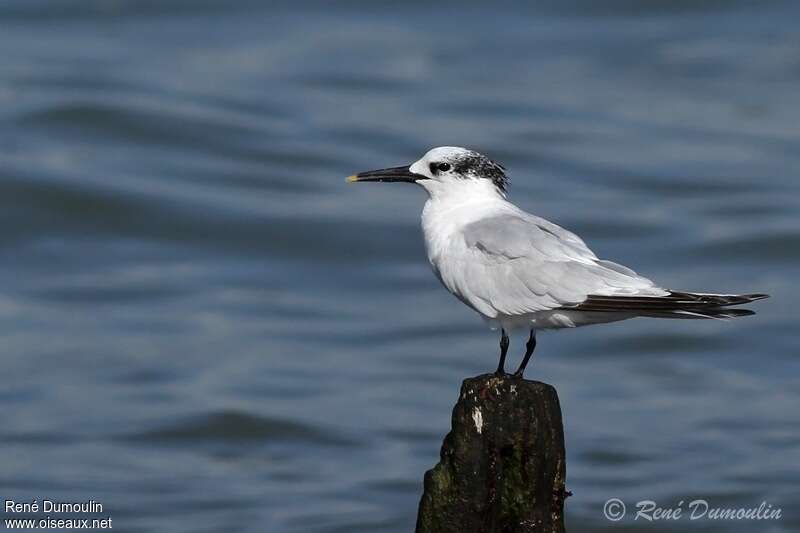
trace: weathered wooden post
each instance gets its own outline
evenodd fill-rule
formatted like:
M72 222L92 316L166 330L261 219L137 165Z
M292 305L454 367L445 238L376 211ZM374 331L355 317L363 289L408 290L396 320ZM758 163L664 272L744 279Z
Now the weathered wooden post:
M565 466L565 450L560 406L556 390L549 384L493 374L486 374L464 380L458 401L453 410L451 432L444 438L439 463L425 474L423 495L420 502L416 529L417 533L564 532Z

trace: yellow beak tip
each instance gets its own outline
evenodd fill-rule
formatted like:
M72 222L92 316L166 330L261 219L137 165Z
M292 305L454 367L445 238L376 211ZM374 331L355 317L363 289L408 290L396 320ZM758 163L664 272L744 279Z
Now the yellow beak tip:
M346 176L345 181L348 183L352 183L358 181L358 179L357 175L351 175L347 177Z

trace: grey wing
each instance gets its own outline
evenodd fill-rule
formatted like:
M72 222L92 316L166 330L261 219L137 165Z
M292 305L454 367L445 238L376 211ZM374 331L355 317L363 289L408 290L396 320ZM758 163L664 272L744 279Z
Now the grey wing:
M546 220L525 213L500 215L471 223L464 228L463 235L467 252L457 284L462 288L461 295L482 312L491 316L498 314L516 315L577 305L586 300L589 295L635 295L660 296L668 293L657 287L648 279L621 265L599 259L578 236ZM495 314L485 312L491 309Z

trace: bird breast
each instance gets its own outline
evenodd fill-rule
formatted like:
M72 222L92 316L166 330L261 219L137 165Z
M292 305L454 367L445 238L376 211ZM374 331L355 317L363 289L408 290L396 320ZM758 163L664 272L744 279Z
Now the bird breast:
M468 248L462 232L467 225L480 219L504 212L508 209L496 201L481 199L482 200L454 203L447 203L431 199L426 203L422 216L422 226L428 259L434 272L443 285L464 303L487 318L497 317L497 311L486 301L478 297L470 288L470 280L467 274L471 252Z

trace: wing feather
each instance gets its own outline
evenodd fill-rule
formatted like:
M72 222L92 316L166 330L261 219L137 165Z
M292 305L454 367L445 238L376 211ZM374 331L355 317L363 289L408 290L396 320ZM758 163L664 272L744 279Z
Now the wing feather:
M475 307L474 302L479 302L480 311L493 310L487 316L506 315L517 315L578 305L592 295L623 295L660 296L668 293L630 269L612 262L599 259L578 236L548 221L523 212L499 215L474 222L465 226L462 231L467 254L463 261L457 283L460 297Z

